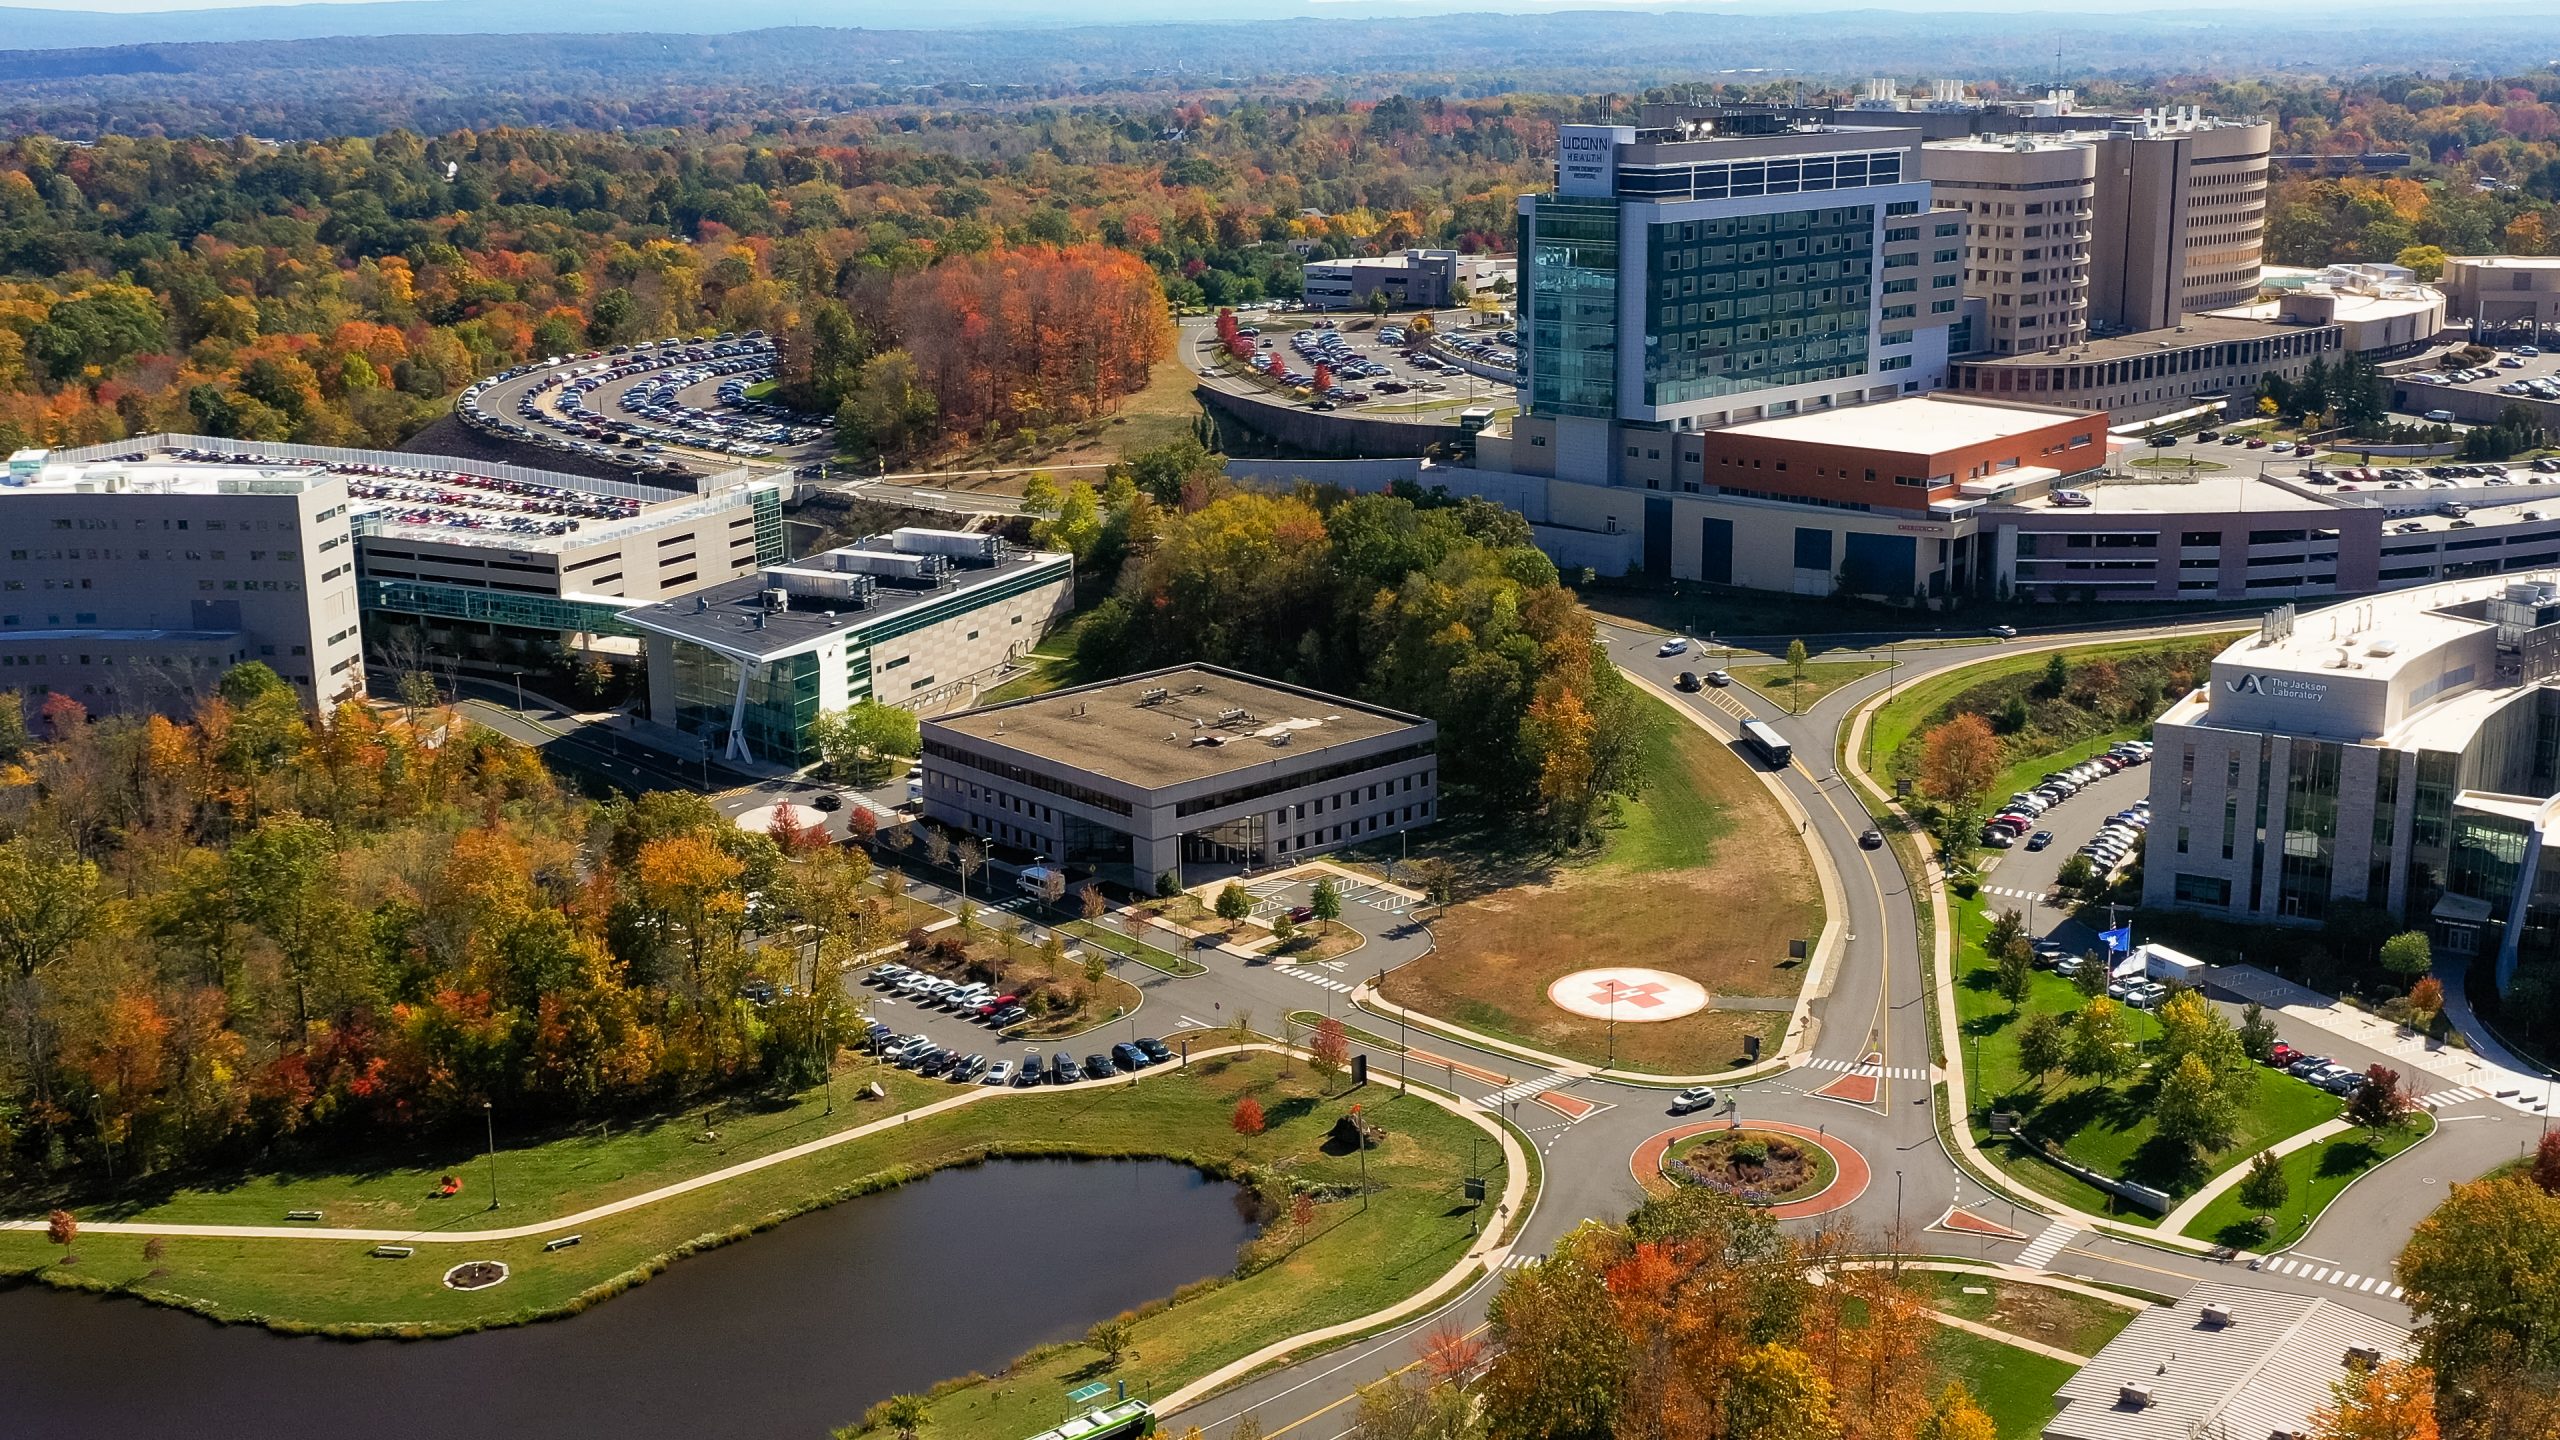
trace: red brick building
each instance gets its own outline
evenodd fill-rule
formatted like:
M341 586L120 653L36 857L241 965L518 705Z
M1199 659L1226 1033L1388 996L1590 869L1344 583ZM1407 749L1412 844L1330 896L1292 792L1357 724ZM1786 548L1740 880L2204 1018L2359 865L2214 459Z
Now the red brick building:
M1721 492L1866 510L1928 511L1933 503L1981 498L2102 468L2107 462L2107 414L1940 394L1764 420L1703 432L1703 483Z

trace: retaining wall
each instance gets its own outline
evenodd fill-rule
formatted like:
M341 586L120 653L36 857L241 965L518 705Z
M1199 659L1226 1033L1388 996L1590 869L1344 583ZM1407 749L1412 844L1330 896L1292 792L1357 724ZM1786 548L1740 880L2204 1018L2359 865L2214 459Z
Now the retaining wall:
M1420 457L1435 445L1451 444L1462 438L1458 424L1365 417L1346 411L1317 411L1295 403L1276 402L1207 385L1195 387L1195 396L1208 408L1259 436L1323 458Z

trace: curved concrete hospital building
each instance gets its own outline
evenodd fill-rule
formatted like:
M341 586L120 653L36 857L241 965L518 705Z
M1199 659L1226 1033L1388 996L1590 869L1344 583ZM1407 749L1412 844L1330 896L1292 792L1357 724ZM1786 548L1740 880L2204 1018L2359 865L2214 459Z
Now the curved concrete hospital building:
M2544 852L2560 832L2560 637L2560 579L2545 575L2435 583L2298 615L2285 606L2213 660L2209 680L2157 719L2144 903L2265 922L2320 924L2335 906L2358 901L2385 908L2454 956L2495 954L2501 987L2523 966L2560 964L2560 864L2546 869Z

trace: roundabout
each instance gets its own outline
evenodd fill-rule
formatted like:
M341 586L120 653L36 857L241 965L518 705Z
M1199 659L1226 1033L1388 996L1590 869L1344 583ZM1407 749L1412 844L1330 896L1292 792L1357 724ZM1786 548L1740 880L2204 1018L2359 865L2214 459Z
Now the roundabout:
M1779 1143L1795 1149L1800 1158L1788 1166L1794 1177L1788 1188L1760 1203L1775 1218L1786 1220L1809 1218L1848 1208L1862 1196L1871 1180L1871 1168L1863 1155L1845 1141L1813 1128L1775 1121L1757 1121L1738 1126L1730 1122L1712 1122L1680 1126L1657 1133L1636 1146L1630 1165L1637 1182L1650 1191L1680 1182L1671 1179L1674 1164L1699 1163L1725 1168L1727 1174L1755 1171L1768 1174ZM1750 1141L1763 1146L1762 1159L1751 1160Z
M1652 1023L1682 1018L1704 1009L1709 1001L1706 990L1696 982L1665 971L1635 967L1608 967L1571 972L1549 984L1546 998L1558 1008L1583 1018L1624 1023Z

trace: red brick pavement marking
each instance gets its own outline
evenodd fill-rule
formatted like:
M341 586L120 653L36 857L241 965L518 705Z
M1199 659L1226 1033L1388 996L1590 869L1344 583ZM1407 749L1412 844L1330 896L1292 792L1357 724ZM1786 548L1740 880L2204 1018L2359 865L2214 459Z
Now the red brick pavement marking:
M1857 1105L1873 1105L1880 1094L1880 1079L1874 1075L1849 1073L1811 1092L1815 1096Z
M1496 1086L1507 1086L1510 1082L1509 1077L1486 1069L1419 1049L1410 1049L1408 1053L1412 1059L1426 1064L1452 1068L1457 1072Z
M1952 1208L1947 1212L1928 1228L2006 1239L2023 1240L2028 1237L2020 1231L1960 1208Z
M1558 1111L1569 1120L1577 1121L1594 1112L1598 1107L1595 1103L1578 1098L1542 1091L1532 1098Z
M1810 1142L1827 1153L1837 1169L1832 1183L1812 1197L1766 1208L1773 1217L1782 1220L1805 1218L1837 1211L1855 1202L1869 1185L1872 1173L1864 1156L1847 1142L1814 1129L1776 1121L1749 1121L1742 1128L1782 1134ZM1662 1159L1671 1146L1684 1138L1731 1128L1721 1121L1677 1127L1654 1135L1639 1145L1631 1157L1630 1168L1638 1182L1648 1186L1672 1183L1661 1175Z

